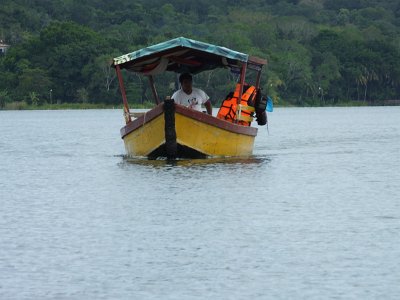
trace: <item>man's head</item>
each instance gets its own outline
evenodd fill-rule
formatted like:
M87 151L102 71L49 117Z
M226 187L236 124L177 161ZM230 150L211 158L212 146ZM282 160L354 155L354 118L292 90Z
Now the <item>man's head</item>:
M192 75L188 73L182 73L179 77L179 81L181 85L182 89L186 94L190 94L192 91Z

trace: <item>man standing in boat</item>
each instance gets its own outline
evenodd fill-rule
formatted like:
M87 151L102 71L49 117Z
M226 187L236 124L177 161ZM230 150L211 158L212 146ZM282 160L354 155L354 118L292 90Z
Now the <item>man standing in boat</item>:
M202 111L201 105L203 104L206 108L208 114L212 115L212 107L211 102L208 95L202 90L198 88L194 88L192 85L192 75L188 73L184 73L180 75L179 80L182 89L177 90L172 96L176 104L177 103L183 105L195 110Z

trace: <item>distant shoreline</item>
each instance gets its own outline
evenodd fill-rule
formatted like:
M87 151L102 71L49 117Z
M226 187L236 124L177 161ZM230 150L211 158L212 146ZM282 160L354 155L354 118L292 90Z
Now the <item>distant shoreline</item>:
M15 110L72 110L99 109L123 109L123 105L100 104L82 103L72 103L52 104L34 105L30 105L24 102L14 102L10 103L6 103L0 110L6 111ZM274 104L275 108L282 107L355 107L378 106L400 106L400 100L384 100L377 103L358 101L341 102L339 103L327 105L298 105ZM130 105L130 109L150 109L155 106L153 103L147 102L143 104L136 104ZM214 106L214 109L218 107L220 106Z

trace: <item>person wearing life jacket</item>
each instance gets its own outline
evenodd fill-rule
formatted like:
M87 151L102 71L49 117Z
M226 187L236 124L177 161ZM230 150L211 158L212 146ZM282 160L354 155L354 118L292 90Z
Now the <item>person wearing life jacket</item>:
M225 120L230 122L239 124L245 126L250 126L255 112L254 103L257 93L256 87L249 85L245 85L243 91L241 100L239 105L239 109L237 109L238 105L238 99L241 86L239 82L236 86L235 91L228 94L226 98L222 103L218 113L217 118Z

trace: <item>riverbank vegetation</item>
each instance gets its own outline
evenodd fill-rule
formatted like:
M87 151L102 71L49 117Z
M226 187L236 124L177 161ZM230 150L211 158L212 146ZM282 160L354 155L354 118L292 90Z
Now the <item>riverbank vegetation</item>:
M41 107L55 108L64 105L88 107L113 107L122 103L114 70L110 66L112 58L169 39L182 36L231 48L236 50L265 58L269 61L262 83L263 91L271 96L278 105L315 106L358 104L379 104L388 99L400 99L400 3L396 1L360 0L235 0L215 1L205 0L191 1L173 0L169 1L151 0L106 1L102 0L74 1L56 0L3 0L0 9L0 39L11 46L5 54L0 54L0 108L20 107L24 108ZM233 76L219 70L195 76L195 85L205 88L216 106L222 101L231 87L227 82L232 82ZM128 83L126 87L129 101L136 105L143 105L152 99L146 80L134 74L124 74ZM156 83L161 97L172 94L176 79L172 74L156 78Z

